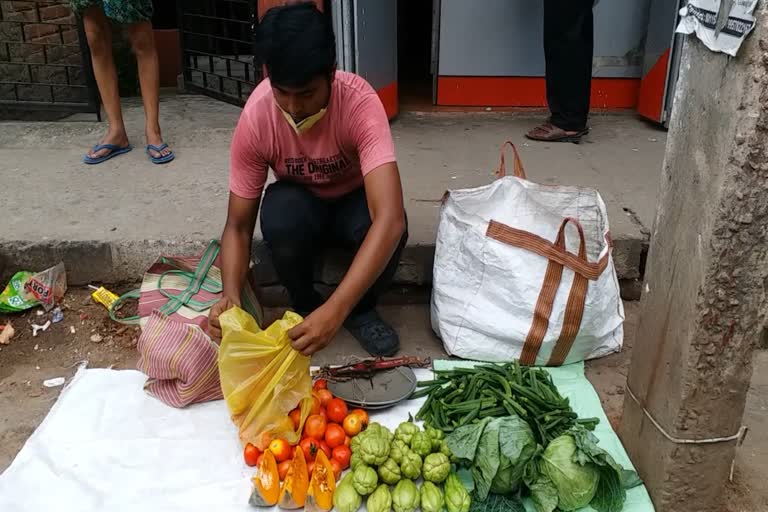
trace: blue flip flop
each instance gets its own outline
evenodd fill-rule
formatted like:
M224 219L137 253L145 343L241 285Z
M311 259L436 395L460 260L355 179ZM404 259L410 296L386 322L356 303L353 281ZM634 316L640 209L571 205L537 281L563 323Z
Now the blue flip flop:
M168 144L164 143L159 146L148 144L146 147L146 153L152 163L157 164L163 164L171 161L176 157L172 151L168 154L155 157L151 155L150 150L153 150L159 153L164 149L168 148Z
M114 157L128 152L133 149L130 144L124 147L113 144L98 144L92 148L94 152L104 149L110 150L110 152L99 157L94 158L86 154L83 159L84 163L92 165L101 163Z

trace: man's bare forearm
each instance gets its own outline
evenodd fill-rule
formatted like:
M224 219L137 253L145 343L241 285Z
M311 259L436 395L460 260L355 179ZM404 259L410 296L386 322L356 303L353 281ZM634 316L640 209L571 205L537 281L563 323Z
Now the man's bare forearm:
M226 226L222 238L222 269L223 295L228 298L237 305L241 305L241 292L245 282L249 268L252 234L247 231Z

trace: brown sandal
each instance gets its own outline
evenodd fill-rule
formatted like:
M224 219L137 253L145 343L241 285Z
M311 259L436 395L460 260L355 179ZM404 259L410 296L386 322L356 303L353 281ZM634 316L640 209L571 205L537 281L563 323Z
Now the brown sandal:
M580 142L581 138L588 133L588 129L576 132L568 132L558 127L555 126L548 121L526 133L526 137L532 140L550 142L569 142L576 143Z

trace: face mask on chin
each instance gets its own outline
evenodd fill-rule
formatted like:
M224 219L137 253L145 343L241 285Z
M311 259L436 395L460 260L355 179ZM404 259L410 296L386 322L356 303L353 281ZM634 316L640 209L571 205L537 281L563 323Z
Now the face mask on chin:
M295 122L292 116L278 105L278 107L288 123L298 135L304 134L323 118L327 111L327 108L323 108L316 113L304 119L298 123Z

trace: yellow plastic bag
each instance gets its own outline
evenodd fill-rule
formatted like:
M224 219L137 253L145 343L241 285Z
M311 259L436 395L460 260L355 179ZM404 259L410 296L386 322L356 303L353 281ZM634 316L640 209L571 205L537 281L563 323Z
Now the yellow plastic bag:
M312 405L312 383L309 369L311 360L292 348L286 331L302 322L302 317L292 312L286 312L282 319L276 321L265 330L260 329L255 319L242 309L235 307L223 313L220 317L223 336L219 351L218 362L222 390L233 421L238 426L241 440L244 444L250 442L263 451L272 439L283 438L293 445L299 443L299 436ZM302 413L298 431L295 430L288 413L300 404Z

